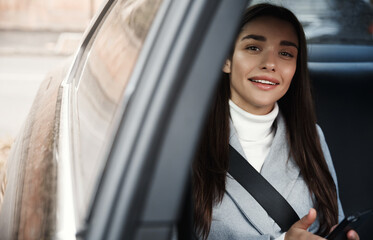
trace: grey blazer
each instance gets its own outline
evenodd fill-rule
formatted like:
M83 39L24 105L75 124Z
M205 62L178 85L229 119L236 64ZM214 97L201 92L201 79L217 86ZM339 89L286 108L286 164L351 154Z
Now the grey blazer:
M276 224L256 200L236 181L228 174L225 194L221 203L214 207L211 227L208 239L244 239L246 240L273 239L281 235L280 227ZM298 167L291 157L288 162L289 154L289 147L286 140L286 127L283 118L280 113L276 120L277 126L276 131L270 151L262 166L261 173L290 204L299 216L302 217L307 214L309 210L313 205L312 200L307 187L301 175ZM335 172L327 145L321 129L317 126L323 152L333 179L337 186L337 181ZM236 131L231 122L230 127L230 144L243 156L245 156L242 148L239 142ZM339 212L339 221L343 220L344 214L338 198ZM317 219L314 224L310 227L309 231L314 232L318 229L319 224Z

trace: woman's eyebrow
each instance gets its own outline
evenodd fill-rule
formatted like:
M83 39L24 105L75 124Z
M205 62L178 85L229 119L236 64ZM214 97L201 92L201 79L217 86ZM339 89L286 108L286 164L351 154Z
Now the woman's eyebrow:
M295 44L295 43L290 41L282 40L280 43L281 46L292 46L296 48L297 50L298 48L297 44Z
M247 35L243 37L242 37L241 41L248 39L253 39L259 41L266 41L267 39L267 38L261 35L249 34ZM292 46L298 49L298 45L293 42L285 40L282 40L280 43L281 46Z
M265 41L267 40L266 37L260 35L250 34L245 36L240 40L242 41L246 39L252 39L260 41Z

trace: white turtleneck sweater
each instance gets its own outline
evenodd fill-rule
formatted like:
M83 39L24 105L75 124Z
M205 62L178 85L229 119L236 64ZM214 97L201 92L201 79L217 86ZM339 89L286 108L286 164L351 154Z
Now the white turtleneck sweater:
M265 159L269 152L274 136L273 123L277 116L279 112L279 108L277 103L275 103L274 109L269 113L265 115L255 115L247 112L239 107L233 102L229 100L231 118L234 126L238 135L238 138L245 154L246 158L251 165L252 165L259 173L263 165ZM275 239L276 240L284 240L286 232Z
M247 112L236 105L233 101L229 100L231 118L238 135L238 138L245 154L246 158L251 165L252 165L259 173L261 169L265 159L269 152L274 136L273 123L277 116L279 111L279 108L276 102L274 109L269 113L265 115L255 115Z

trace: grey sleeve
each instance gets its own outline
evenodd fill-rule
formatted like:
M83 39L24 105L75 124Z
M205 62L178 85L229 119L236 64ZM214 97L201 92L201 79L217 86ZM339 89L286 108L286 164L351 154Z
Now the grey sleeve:
M320 127L317 124L317 130L319 135L320 141L320 142L324 156L330 172L335 183L337 191L338 203L338 222L340 222L343 220L344 216L343 208L342 207L339 196L339 191L337 178L333 163L330 152L328 147L323 133Z

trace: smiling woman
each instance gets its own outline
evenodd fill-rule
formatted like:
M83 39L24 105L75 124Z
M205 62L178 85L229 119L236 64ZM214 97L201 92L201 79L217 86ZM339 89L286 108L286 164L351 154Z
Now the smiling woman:
M270 17L258 17L245 25L237 39L232 59L227 59L223 69L225 73L230 74L231 100L241 108L248 112L259 115L263 115L268 113L274 108L274 103L284 96L288 89L296 69L298 41L297 35L292 26L289 22Z
M236 39L232 54L226 60L218 89L193 167L194 176L195 224L196 231L201 239L319 239L316 235L325 236L335 224L342 220L344 214L338 196L336 176L328 148L321 129L317 126L307 66L307 53L305 36L301 25L293 13L284 8L268 4L259 4L249 8L244 15L239 34ZM290 213L279 207L280 203L273 200L270 205L274 205L277 210L276 214L272 214L263 202L259 200L253 192L248 190L232 171L237 167L229 149L235 149L242 157L244 164L260 173L258 178L268 181L274 188L288 203L298 216L304 218L292 221L293 225L283 226L275 215L287 215ZM358 239L357 233L351 231L348 239ZM266 196L267 192L261 188L260 194ZM250 174L242 171L243 176ZM245 184L253 184L248 180Z

